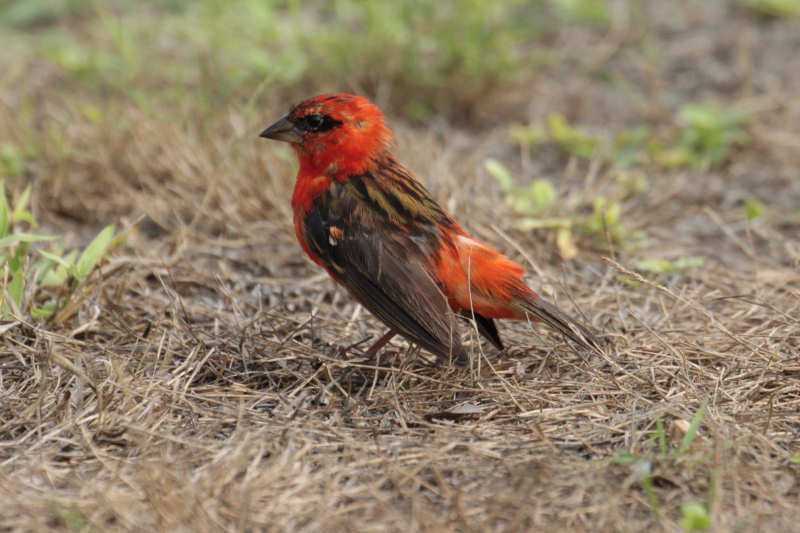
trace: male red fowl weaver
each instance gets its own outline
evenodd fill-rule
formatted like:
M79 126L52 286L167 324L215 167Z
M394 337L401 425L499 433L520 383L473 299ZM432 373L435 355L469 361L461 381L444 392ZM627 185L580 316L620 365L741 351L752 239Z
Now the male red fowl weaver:
M479 332L499 349L504 348L493 319L499 318L539 320L586 348L595 349L600 345L592 330L544 300L523 282L524 267L471 237L430 195L426 189L389 151L393 137L380 110L364 97L344 94L331 94L314 97L292 107L290 112L263 131L259 136L290 143L299 158L299 170L291 202L297 238L305 252L358 301L391 329L367 351L372 356L397 333L441 358L463 362L467 359L455 324L456 316L475 320Z

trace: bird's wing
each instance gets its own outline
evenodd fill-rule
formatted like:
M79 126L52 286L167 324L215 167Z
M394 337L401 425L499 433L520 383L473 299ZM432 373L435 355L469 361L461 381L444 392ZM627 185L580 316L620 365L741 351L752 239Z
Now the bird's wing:
M437 356L464 361L465 355L455 324L455 316L449 306L447 298L425 266L426 256L419 238L415 239L402 225L388 221L372 202L365 202L349 184L333 186L316 200L303 220L301 231L310 251L338 282L348 289L352 296L389 327Z

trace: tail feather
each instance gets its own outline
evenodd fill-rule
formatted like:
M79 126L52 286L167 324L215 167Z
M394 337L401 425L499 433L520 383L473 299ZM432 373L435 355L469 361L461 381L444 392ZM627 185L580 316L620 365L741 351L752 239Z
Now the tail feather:
M571 340L591 350L601 351L601 344L595 333L587 326L562 311L537 295L532 294L523 296L520 302L521 307L529 316L542 322L564 335Z

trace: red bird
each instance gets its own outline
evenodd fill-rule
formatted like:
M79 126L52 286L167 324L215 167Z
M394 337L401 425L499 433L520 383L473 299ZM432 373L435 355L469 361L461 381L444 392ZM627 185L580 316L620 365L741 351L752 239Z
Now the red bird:
M540 320L572 340L591 349L600 345L591 330L543 299L523 282L524 267L470 236L390 152L393 137L380 110L363 97L344 94L316 96L292 107L290 112L262 132L261 137L289 142L299 158L299 169L292 199L296 235L305 252L356 299L391 329L368 350L371 356L397 333L439 357L464 362L467 357L455 326L456 316L474 320L480 333L499 349L503 347L493 318Z

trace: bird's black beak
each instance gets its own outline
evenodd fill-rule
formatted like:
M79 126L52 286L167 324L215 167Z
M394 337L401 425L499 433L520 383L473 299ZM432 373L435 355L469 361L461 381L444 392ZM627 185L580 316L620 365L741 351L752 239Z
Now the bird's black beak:
M299 129L288 119L288 115L285 115L260 133L260 137L283 141L291 143L298 143L301 141L303 132Z

